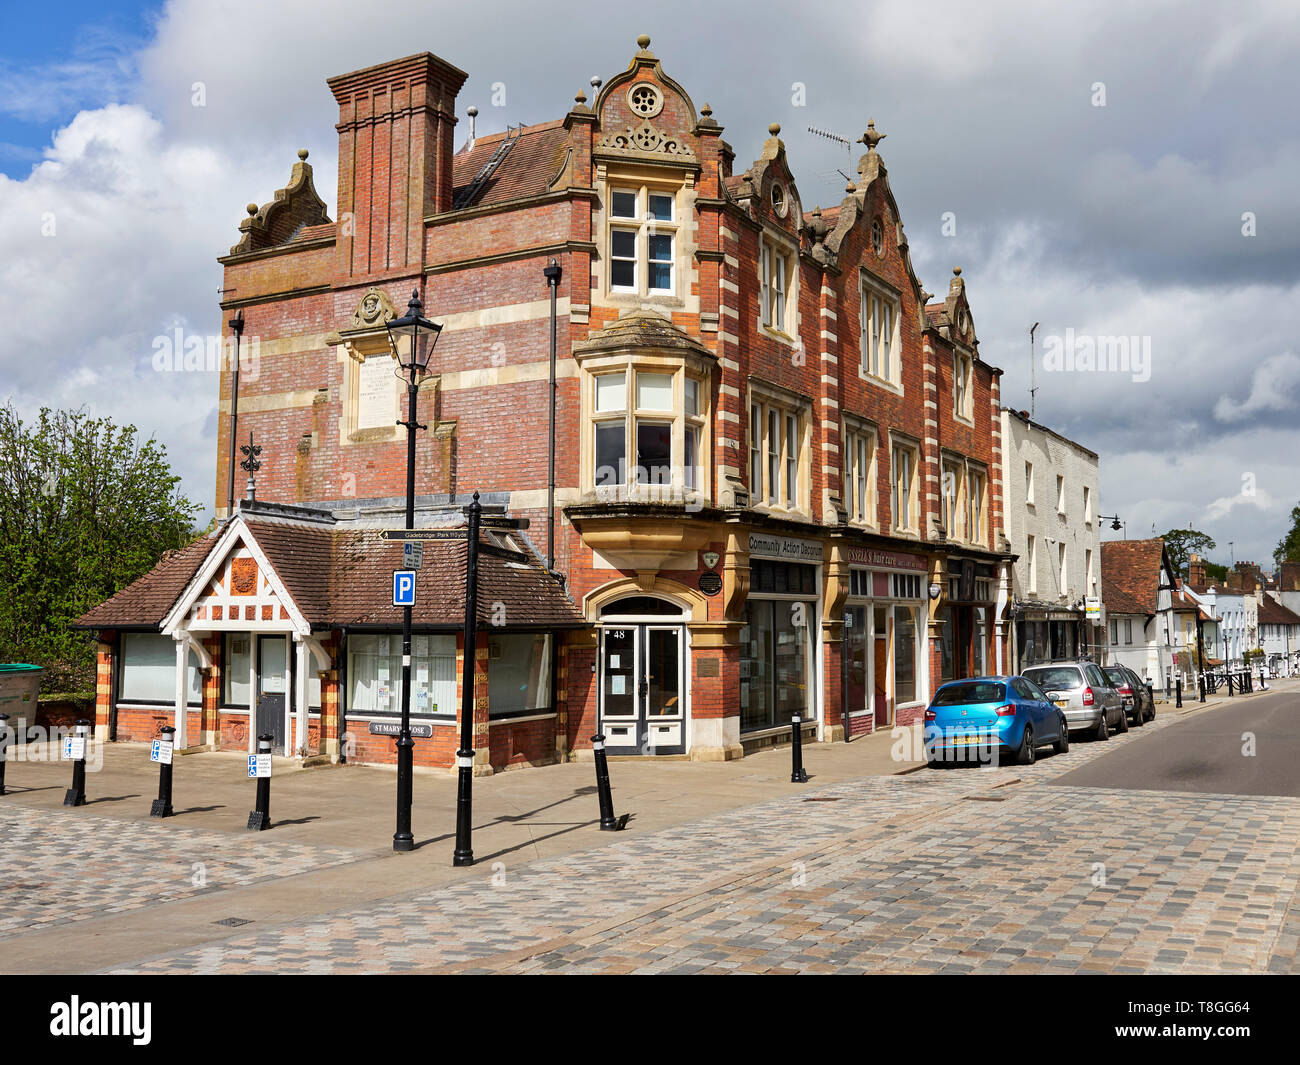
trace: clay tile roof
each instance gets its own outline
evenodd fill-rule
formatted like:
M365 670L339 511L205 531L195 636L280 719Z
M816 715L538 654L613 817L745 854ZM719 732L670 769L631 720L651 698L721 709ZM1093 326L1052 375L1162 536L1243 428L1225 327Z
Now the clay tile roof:
M337 533L330 578L333 624L351 626L376 625L394 626L401 621L400 610L392 606L391 572L402 567L402 542L381 539L376 530ZM480 625L489 626L504 619L505 627L585 627L585 619L555 580L533 559L513 562L485 552L480 553L477 613ZM466 546L465 540L424 541L422 569L417 571L415 625L458 626L464 623Z
M1300 616L1285 606L1266 595L1261 597L1258 608L1258 624L1300 625Z
M1101 546L1102 599L1108 612L1153 614L1157 612L1163 550L1163 540L1104 541Z
M159 628L163 619L199 569L216 543L216 536L205 536L163 558L153 569L76 620L72 628L106 629L120 627L146 627Z
M493 174L468 206L484 206L538 195L546 191L564 165L569 135L559 120L522 128L518 138ZM505 137L505 132L477 138L472 150L461 149L453 158L453 184L455 193L471 184Z
M332 555L334 533L328 526L315 527L295 524L249 521L247 527L287 590L294 603L309 623L315 626L326 626L330 621L330 568L328 563Z
M392 572L403 567L402 541L382 539L378 530L341 530L327 525L249 520L246 527L301 613L314 628L353 626L396 627L401 623L401 610L392 606ZM548 574L532 553L504 558L485 550L480 553L478 615L481 626L560 628L586 627L587 622L556 579ZM217 540L209 536L170 557L113 598L83 616L77 624L83 628L157 627L189 585ZM424 541L423 566L417 573L415 625L459 628L464 623L466 544L464 539Z

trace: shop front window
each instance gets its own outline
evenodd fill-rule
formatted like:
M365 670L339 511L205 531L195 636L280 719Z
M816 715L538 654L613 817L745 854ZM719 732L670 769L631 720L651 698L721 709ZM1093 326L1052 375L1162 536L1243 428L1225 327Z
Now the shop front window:
M543 633L507 633L488 637L489 717L496 718L551 712L550 655L550 635Z
M119 699L125 702L176 703L176 653L175 642L170 636L138 633L128 633L121 636L121 673ZM196 656L191 649L187 659L186 696L188 705L198 705L202 702L201 677Z
M914 701L917 696L917 637L916 608L894 607L895 623L895 704L903 704Z
M350 635L348 641L349 712L400 713L402 697L402 637L394 634ZM411 712L415 714L455 714L457 706L456 691L457 674L456 637L452 635L417 635L412 637L412 689Z
M973 643L974 665L974 676L988 676L987 661L987 608L977 606L974 610L974 639Z
M814 602L751 599L747 603L740 637L742 648L740 695L742 732L772 728L788 724L797 712L805 721L810 715L809 697L810 633L808 620L817 616Z
M866 610L862 607L851 607L845 613L844 652L847 675L846 707L850 713L861 711L867 707L867 661L868 639Z
M954 640L954 622L952 609L948 607L941 607L937 612L937 618L939 622L940 640L940 682L945 682L955 678L955 660L953 644Z

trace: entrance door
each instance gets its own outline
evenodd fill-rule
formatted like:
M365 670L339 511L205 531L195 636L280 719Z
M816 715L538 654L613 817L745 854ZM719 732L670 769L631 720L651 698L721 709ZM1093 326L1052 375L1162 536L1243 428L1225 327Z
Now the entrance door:
M634 624L605 626L601 634L601 725L609 752L619 754L676 754L685 752L685 723L683 679L683 631L681 626Z
M887 607L874 607L873 612L874 640L873 638L874 656L873 663L875 724L877 728L890 726L891 716L888 701L888 683L891 660L889 648L888 616L889 612Z
M270 734L273 738L273 748L282 751L286 742L286 700L290 685L287 636L260 636L258 647L256 734L261 735Z

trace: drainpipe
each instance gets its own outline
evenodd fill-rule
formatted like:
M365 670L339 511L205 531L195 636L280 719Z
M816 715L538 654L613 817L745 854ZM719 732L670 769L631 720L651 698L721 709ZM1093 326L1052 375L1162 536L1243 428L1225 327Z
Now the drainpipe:
M238 309L229 324L235 337L235 345L231 403L231 417L228 462L228 520L234 517L234 478L237 432L240 363L239 357L241 340L244 323L242 309Z
M554 507L555 485L555 458L556 442L555 423L556 401L557 292L562 270L553 257L543 271L550 290L549 388L548 401L548 475L547 512L547 571L554 571L555 555L554 542L555 530Z

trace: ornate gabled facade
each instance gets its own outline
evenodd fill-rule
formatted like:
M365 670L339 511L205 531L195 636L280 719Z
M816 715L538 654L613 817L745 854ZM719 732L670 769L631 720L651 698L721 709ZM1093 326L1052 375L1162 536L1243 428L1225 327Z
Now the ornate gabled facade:
M644 36L627 67L557 120L475 139L454 152L453 135L464 72L426 52L329 80L340 110L337 222L316 197L304 152L287 187L241 225L241 240L225 258L224 318L239 314L244 338L258 338L259 372L221 378L218 515L239 525L224 509L230 443L252 431L265 450L258 502L326 517L334 532L400 523L406 466L399 383L385 325L415 290L442 331L419 393L421 432L416 459L417 526L449 523L476 489L494 511L528 520L525 569L547 559L578 621L551 610L546 647L528 643L529 706L487 709L475 742L480 763L497 767L573 757L601 730L614 753L725 759L789 738L794 715L820 740L916 721L941 680L1003 670L1010 550L1002 531L999 371L981 360L961 270L954 271L945 301L931 304L917 277L872 121L856 176L839 205L806 211L778 125L770 125L757 158L739 170L721 124L665 71ZM300 666L323 693L267 703L291 725L304 698L309 721L359 759L387 759L393 691L378 681L380 629L396 629L399 611L377 608L365 641L335 605L350 594L346 571L335 567ZM263 715L256 669L240 705L218 681L241 637L208 635L214 744L228 719ZM429 710L433 679L455 659L445 651L418 694L430 732L416 758L445 765L450 722ZM490 650L483 683L516 675ZM122 643L105 634L101 651L121 674ZM502 633L538 631L504 609ZM552 323L546 267L560 266ZM205 618L176 614L175 635ZM553 388L548 350L553 327L557 353Z

